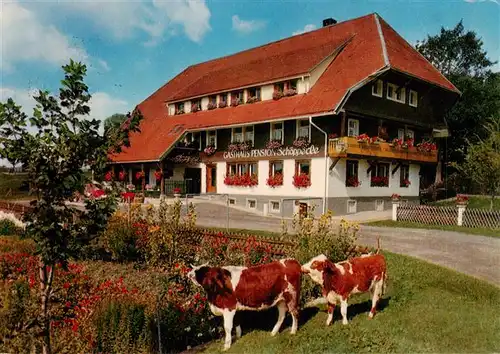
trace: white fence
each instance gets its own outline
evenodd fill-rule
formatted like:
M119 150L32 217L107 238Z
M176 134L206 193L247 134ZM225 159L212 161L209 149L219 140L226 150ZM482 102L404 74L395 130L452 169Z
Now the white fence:
M392 219L395 221L402 221L434 225L455 225L474 228L480 228L500 229L500 211L480 209L467 209L465 205L447 206L429 206L423 205L401 204L394 201Z

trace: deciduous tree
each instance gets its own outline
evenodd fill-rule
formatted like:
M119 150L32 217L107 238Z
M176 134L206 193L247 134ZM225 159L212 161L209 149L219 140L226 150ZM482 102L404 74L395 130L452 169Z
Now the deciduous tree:
M39 329L44 354L51 352L50 337L50 305L56 264L65 268L70 258L78 256L79 249L104 229L108 218L116 208L116 192L112 190L108 191L108 197L98 200L90 199L86 201L84 210L79 210L69 207L65 201L75 192L83 193L85 184L89 182L83 168L90 166L96 178L104 174L109 154L121 151L122 146L129 146L129 133L137 130L142 115L137 110L127 116L127 122L118 130L113 130L111 135L99 133L100 121L88 119L90 108L88 104L91 97L84 81L86 66L71 60L68 65L62 66L65 74L57 97L46 91L39 91L34 98L37 103L33 115L29 120L33 133L27 129L27 117L11 98L4 104L0 105L0 156L9 159L16 157L25 167L28 174L28 180L36 191L37 199L32 202L33 210L25 215L27 223L26 234L35 241L39 260L40 312L34 322Z

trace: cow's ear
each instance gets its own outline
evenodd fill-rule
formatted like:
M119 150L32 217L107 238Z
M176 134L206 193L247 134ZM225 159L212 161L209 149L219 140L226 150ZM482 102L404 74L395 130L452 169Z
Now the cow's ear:
M333 273L335 273L337 269L336 268L334 263L328 260L327 259L324 263L324 267L326 272Z

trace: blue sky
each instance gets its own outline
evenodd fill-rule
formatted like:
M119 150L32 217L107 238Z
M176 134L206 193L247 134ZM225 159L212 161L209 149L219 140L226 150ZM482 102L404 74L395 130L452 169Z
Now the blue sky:
M113 0L47 1L29 2L0 0L2 54L0 64L1 77L0 100L5 101L10 95L29 110L33 105L30 95L35 88L56 90L62 77L61 65L71 57L84 61L89 67L87 81L93 94L92 109L95 118L103 119L113 113L128 111L187 66L287 37L294 33L319 27L324 18L333 17L340 22L374 12L380 15L407 40L412 44L430 34L437 34L441 26L450 28L463 18L465 28L475 30L484 42L484 47L493 61L500 57L500 4L498 0L360 1L189 1L185 0L171 1L155 0L146 2Z

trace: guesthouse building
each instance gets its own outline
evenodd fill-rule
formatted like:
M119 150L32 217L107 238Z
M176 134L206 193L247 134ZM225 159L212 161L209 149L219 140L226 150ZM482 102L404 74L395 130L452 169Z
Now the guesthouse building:
M377 14L369 15L339 23L331 19L324 20L322 28L227 56L188 67L137 106L144 118L137 133L130 135L131 146L112 158L111 170L126 183L138 185L144 183L157 194L172 194L175 188L180 188L182 193L228 195L229 204L257 211L288 216L309 205L316 205L317 213L329 209L338 215L369 210L389 209L392 194L399 194L404 201L418 202L421 168L437 164L439 139L448 135L444 115L454 104L461 93L451 83Z

